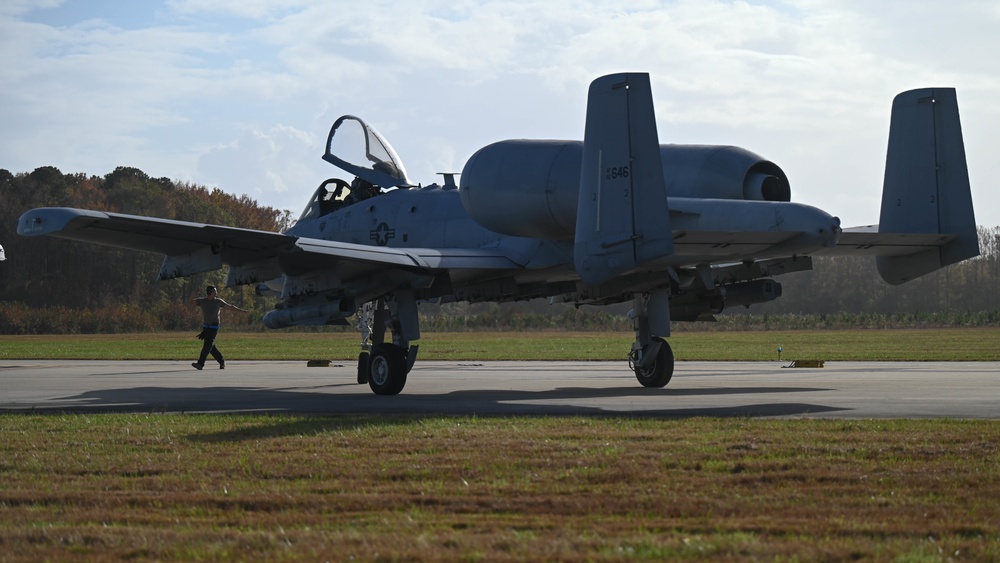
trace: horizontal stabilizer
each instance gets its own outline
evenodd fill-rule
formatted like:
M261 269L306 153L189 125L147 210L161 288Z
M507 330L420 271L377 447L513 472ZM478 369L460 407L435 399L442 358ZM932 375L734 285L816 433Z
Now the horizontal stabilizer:
M878 233L878 225L874 226L849 228L844 230L838 240L836 248L824 250L814 253L816 255L858 256L887 257L913 255L922 252L942 247L956 238L955 234L923 233Z

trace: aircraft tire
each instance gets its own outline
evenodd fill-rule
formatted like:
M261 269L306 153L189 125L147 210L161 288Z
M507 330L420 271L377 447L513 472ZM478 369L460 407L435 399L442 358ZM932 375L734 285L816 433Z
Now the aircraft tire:
M378 395L397 395L405 386L407 375L407 364L405 350L393 344L383 343L374 346L370 354L368 377L368 383L373 392Z
M369 352L360 352L358 359L357 384L363 384L368 383L369 377L370 361Z
M635 373L638 381L645 387L661 388L667 385L672 377L674 366L674 356L671 348L665 340L658 337L654 337L662 342L653 364L646 368L635 367Z

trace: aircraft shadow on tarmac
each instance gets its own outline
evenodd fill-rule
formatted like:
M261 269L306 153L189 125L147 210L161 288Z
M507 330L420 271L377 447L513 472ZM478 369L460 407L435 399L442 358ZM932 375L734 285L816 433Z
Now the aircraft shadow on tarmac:
M455 391L437 395L417 394L383 397L372 395L366 386L351 384L336 384L282 389L239 387L184 388L142 387L97 390L58 398L26 410L34 412L126 412L193 413L204 412L333 415L472 415L483 416L536 415L631 416L681 418L701 416L714 417L761 417L802 416L848 410L844 408L790 401L759 403L748 401L742 405L716 407L694 406L681 402L672 404L671 399L700 396L779 394L826 391L822 388L780 387L713 388L691 389L598 388L564 387L540 391L484 389ZM658 404L647 401L640 405L628 402L628 398L645 399L658 396L663 401ZM344 387L357 388L356 392L344 391ZM606 404L594 405L602 399L608 399ZM565 401L581 401L566 405ZM323 390L338 390L332 393Z

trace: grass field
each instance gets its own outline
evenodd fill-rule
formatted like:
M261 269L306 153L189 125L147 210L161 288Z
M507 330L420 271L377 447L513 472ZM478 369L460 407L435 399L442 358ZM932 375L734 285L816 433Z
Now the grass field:
M1000 551L1000 421L688 419L557 417L327 417L244 415L65 414L0 414L0 561L149 560L399 561L642 560L795 561L997 561ZM774 360L781 345L784 359L872 360L997 360L997 335L990 329L726 333L678 333L670 340L680 360ZM423 359L620 359L632 340L629 334L568 333L427 333L420 344ZM56 337L0 337L0 360L39 358L130 359L186 359L199 350L192 333ZM220 344L231 359L353 359L358 346L355 334L223 334Z
M1000 331L988 328L957 329L718 332L677 332L669 340L678 360L705 360L754 361L778 359L778 347L783 348L782 359L807 359L875 361L914 361L929 360L1000 361ZM634 336L630 333L561 332L487 333L464 332L460 333L423 333L421 342L420 360L622 360L630 347ZM193 333L142 333L138 334L42 336L0 336L0 359L41 359L180 360L193 358L201 348ZM345 360L357 357L360 341L356 333L291 333L275 331L266 333L221 333L219 344L228 358L244 360L303 360L319 358Z
M166 415L0 415L4 439L0 445L0 543L2 560L462 560L783 560L986 561L1000 558L1000 425L990 421L874 421L705 419L671 420L620 418L417 418Z

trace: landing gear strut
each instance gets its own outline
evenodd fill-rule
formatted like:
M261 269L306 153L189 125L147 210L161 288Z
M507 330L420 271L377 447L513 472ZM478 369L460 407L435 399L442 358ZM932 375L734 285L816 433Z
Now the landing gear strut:
M646 387L663 387L669 383L674 369L674 357L670 346L662 336L669 336L669 289L661 289L633 296L634 306L631 316L633 317L636 339L629 354L629 364L640 384Z
M358 358L357 377L357 384L368 384L369 374L370 353L374 342L377 338L379 343L383 342L385 327L384 318L379 320L380 329L376 332L373 327L376 320L375 315L376 310L380 311L384 309L384 301L380 299L375 301L363 303L357 317L356 328L361 333L361 351Z
M405 387L407 376L416 359L418 348L416 344L411 345L411 341L419 339L419 333L416 301L412 292L402 291L397 293L389 299L381 299L363 304L357 325L362 337L362 350L359 355L357 380L359 384L367 383L374 393L380 395L396 395ZM390 324L394 341L390 343L385 342L385 333Z

